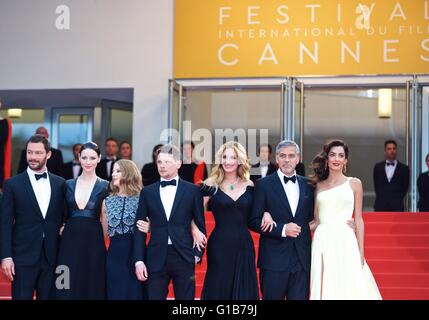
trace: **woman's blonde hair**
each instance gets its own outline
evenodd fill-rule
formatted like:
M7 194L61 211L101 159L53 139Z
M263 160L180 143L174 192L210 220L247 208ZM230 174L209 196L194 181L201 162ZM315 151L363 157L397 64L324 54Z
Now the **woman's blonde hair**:
M142 177L140 172L137 166L134 162L130 160L121 159L115 162L119 167L121 174L120 185L124 186L124 191L125 195L130 196L138 195L142 188ZM111 192L114 195L119 193L119 187L114 185L113 186L113 180L110 184Z
M221 184L224 180L225 174L222 164L222 156L226 149L233 149L238 159L238 163L237 174L239 178L243 180L248 181L250 176L250 164L248 158L247 153L244 147L239 143L235 141L229 141L222 145L217 152L215 156L215 165L212 170L210 176L205 180L204 184L208 183L212 185L217 189Z

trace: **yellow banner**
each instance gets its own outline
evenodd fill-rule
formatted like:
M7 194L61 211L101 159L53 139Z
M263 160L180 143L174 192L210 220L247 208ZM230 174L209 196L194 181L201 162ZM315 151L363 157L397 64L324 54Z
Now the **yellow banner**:
M313 75L333 75L429 73L429 0L258 0L175 0L174 47L174 78L258 77Z

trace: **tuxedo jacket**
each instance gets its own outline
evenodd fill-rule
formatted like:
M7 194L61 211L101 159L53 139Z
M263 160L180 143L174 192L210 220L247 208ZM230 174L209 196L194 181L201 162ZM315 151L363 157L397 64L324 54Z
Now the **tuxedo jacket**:
M64 165L62 153L59 149L51 148L51 156L49 160L48 158L47 164L48 172L58 176L63 177L63 165ZM19 164L17 173L20 173L25 172L28 166L26 156L26 150L22 150Z
M256 180L257 180L261 178L260 169L260 163L256 163L258 164L252 165L252 169L251 172L256 174L252 174L250 177L250 178L255 184ZM275 172L276 172L277 168L276 165L270 162L268 168L268 170L266 176L270 175Z
M103 158L98 164L96 168L96 172L97 176L107 181L111 181L111 177L113 170L113 168L115 161L112 162L110 169L110 175L108 174L107 169L107 159Z
M67 179L65 180L74 179L73 172L73 161L72 161L65 163L63 167L63 178ZM82 173L82 169L80 166L79 175Z
M168 237L170 237L172 244L182 258L183 258L189 263L195 264L195 256L202 257L204 252L193 248L193 239L191 233L191 222L193 218L195 223L202 233L206 234L203 201L200 188L179 178L175 197L171 213L168 222L160 196L160 183L159 181L142 189L140 196L139 203L136 215L136 220L144 220L149 217L151 230L149 243L146 247L146 233L140 232L135 226L134 241L134 262L141 261L145 262L149 272L159 272L164 267L167 255L168 243Z
M55 265L59 238L59 230L62 225L65 208L64 200L65 198L65 180L61 177L48 173L51 189L51 196L49 206L45 218L42 215L27 172L26 171L15 176L6 181L3 191L3 198L1 202L0 219L0 259L11 257L16 265L21 266L30 266L35 264L39 260L44 239L45 254L49 265Z
M261 234L259 242L258 268L275 271L289 271L292 267L290 259L295 249L304 269L309 272L310 271L311 251L311 235L308 223L314 219L314 188L309 182L307 178L297 175L297 182L299 185L300 192L298 204L295 216L293 216L288 199L283 187L282 182L277 174L273 174L257 181L255 186L253 207L251 215L249 219L249 226L252 230ZM265 211L269 212L278 225L270 232L261 232L261 220ZM282 237L282 230L284 225L293 222L301 227L301 233L297 238L289 237Z
M385 170L385 166L386 160L375 164L373 171L373 178L376 197L374 207L374 211L404 211L404 198L408 192L410 175L408 166L398 161L394 174L390 182L388 181Z

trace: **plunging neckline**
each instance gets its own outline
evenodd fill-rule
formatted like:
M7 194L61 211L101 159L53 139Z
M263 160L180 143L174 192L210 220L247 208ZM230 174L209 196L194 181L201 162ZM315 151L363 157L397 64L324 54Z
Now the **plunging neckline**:
M219 190L226 195L229 199L235 203L246 193L248 188L252 186L249 185L247 187L246 185L245 191L235 200L219 187Z
M74 187L73 195L74 201L78 210L82 211L86 209L89 202L92 196L95 189L96 185L98 181L98 178L96 178L92 190L91 189L90 195L84 207L82 208L80 208L78 204L76 199L76 195L77 179Z

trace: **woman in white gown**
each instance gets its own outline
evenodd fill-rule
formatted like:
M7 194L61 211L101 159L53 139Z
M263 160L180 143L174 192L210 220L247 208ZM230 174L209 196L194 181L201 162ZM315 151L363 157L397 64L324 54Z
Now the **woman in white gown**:
M362 216L362 207L363 191L361 181L357 178L345 177L349 151L347 146L342 140L333 140L324 146L324 150L313 160L314 178L316 183L314 221L311 229L316 228L312 243L312 256L310 294L310 299L315 300L351 299L355 300L362 299L366 300L381 299L377 285L364 257L364 224ZM352 218L353 212L356 228L356 233L346 222Z

